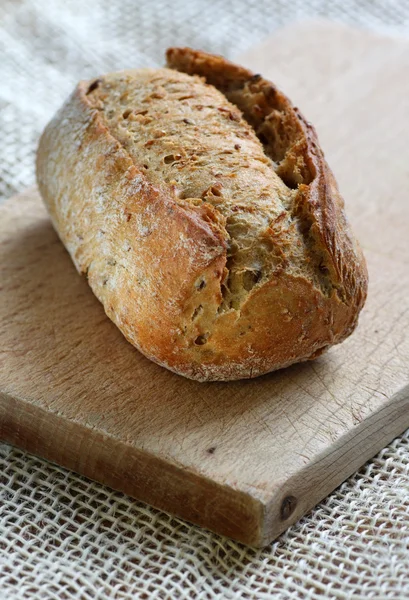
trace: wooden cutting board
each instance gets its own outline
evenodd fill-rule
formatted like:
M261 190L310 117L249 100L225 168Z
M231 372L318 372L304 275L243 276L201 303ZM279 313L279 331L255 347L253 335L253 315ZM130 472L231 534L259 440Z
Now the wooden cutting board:
M355 335L320 359L250 381L202 384L184 379L151 363L129 345L104 313L84 279L80 278L53 230L35 189L11 200L0 209L1 286L0 375L0 438L207 528L254 546L264 546L323 498L409 424L409 54L409 42L382 38L334 25L309 23L284 30L242 58L243 62L275 80L314 123L347 202L348 212L368 259L370 278L369 298Z

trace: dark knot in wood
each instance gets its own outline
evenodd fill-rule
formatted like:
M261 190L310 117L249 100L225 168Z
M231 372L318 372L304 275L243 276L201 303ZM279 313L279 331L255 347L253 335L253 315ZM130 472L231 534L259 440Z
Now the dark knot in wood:
M297 503L297 499L293 496L289 495L290 496L285 497L281 504L280 515L281 520L285 520L289 518L294 511L296 507Z

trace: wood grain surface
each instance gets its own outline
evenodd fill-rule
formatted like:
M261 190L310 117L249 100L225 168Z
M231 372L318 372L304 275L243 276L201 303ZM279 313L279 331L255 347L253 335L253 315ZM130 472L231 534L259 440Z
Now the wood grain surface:
M106 316L83 278L77 275L69 257L54 232L35 189L9 201L0 208L0 319L0 438L212 530L258 547L266 544L316 504L409 424L409 152L407 142L409 135L409 42L383 38L333 25L312 23L287 28L240 60L273 79L316 125L324 149L346 200L348 213L366 254L370 278L369 298L354 336L315 361L249 381L203 384L186 380L151 363L130 346Z

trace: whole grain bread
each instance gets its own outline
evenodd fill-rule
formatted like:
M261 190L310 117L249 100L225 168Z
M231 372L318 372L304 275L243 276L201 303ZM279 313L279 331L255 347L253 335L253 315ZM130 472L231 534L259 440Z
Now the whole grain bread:
M38 151L37 174L39 187L56 229L80 273L84 273L108 315L132 344L154 361L182 375L199 380L226 380L252 377L316 356L352 333L366 296L367 272L362 253L346 221L342 199L318 143L314 129L271 82L219 57L187 49L169 49L168 68L125 71L107 75L91 82L82 82L44 131Z

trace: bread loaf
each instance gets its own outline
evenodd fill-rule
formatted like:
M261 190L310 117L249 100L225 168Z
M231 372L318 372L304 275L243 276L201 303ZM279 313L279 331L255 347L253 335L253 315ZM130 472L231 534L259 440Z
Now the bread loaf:
M189 49L169 49L168 68L122 71L80 84L42 134L37 157L37 182L55 228L80 273L84 273L106 312L130 342L151 359L177 373L199 381L249 378L317 356L330 346L345 339L354 329L367 292L367 273L364 258L345 218L343 202L312 127L273 84L222 58Z

